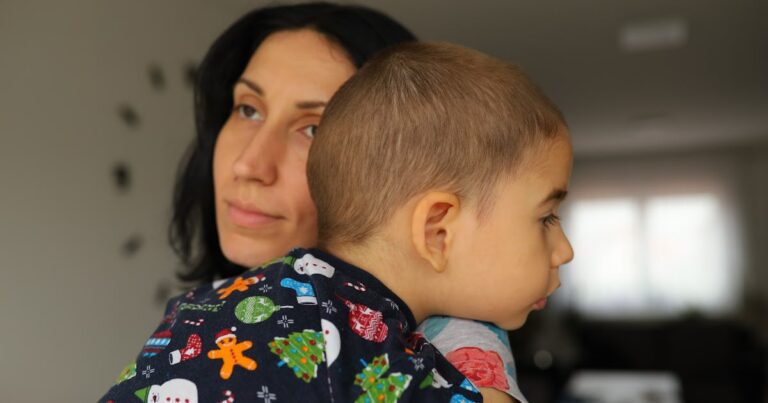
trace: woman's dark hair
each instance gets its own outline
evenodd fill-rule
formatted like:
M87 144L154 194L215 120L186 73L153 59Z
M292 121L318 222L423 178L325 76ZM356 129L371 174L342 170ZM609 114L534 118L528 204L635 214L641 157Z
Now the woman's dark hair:
M194 93L196 129L197 134L181 162L173 195L173 213L168 235L171 246L185 267L178 275L181 280L193 282L208 282L218 277L227 277L241 273L246 269L227 260L220 248L216 222L212 165L214 148L218 134L231 113L232 107L232 89L256 50L267 36L278 31L310 28L324 35L345 49L354 65L359 68L377 52L391 45L416 39L412 33L388 16L366 7L323 3L309 3L294 5L276 6L258 9L247 14L233 24L211 46L199 67Z

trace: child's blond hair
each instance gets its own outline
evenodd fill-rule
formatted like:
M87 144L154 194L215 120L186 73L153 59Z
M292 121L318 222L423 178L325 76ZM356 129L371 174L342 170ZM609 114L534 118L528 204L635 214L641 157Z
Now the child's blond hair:
M401 206L419 193L433 189L453 191L462 199L477 201L479 212L491 205L492 192L501 176L513 175L528 150L557 135L565 125L561 112L518 67L476 51L452 44L410 43L387 50L370 61L336 93L327 107L309 154L307 172L310 191L317 208L320 246L332 243L355 243L365 240Z

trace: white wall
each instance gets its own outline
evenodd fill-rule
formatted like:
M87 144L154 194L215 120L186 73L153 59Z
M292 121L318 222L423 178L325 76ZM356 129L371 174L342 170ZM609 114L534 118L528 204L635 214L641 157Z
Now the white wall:
M191 90L184 85L182 69L188 61L198 61L214 37L249 6L245 3L194 0L136 1L122 2L94 0L51 1L1 0L0 5L0 242L3 278L0 284L0 316L3 330L0 334L0 401L51 402L95 401L111 386L122 367L132 361L158 321L163 308L154 301L158 282L173 283L175 262L165 239L173 177L177 162L193 131ZM134 187L123 195L113 187L110 169L116 161L126 161L133 169ZM122 124L116 112L118 104L127 102L136 107L143 124L133 131ZM149 63L159 64L166 72L167 88L161 93L153 91L145 74ZM127 237L136 232L144 236L143 248L133 258L123 259L120 247Z

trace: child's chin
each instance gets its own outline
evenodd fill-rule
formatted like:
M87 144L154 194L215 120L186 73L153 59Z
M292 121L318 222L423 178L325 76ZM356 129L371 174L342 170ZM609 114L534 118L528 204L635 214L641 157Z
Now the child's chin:
M526 323L527 319L527 314L521 318L515 318L502 322L494 322L495 325L503 330L512 331L516 330L522 327Z

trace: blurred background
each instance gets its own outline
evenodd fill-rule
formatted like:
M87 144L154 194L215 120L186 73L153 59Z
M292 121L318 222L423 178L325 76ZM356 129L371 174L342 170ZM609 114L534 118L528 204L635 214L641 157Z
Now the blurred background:
M541 0L411 1L358 1L384 11L411 28L421 39L457 42L521 64L564 111L571 128L575 152L572 192L561 213L577 257L563 272L563 285L546 311L532 315L527 326L510 334L521 388L531 402L768 402L768 67L768 1L760 0L596 1ZM174 275L179 265L165 242L172 186L179 159L193 135L191 84L196 65L213 39L241 14L267 2L239 0L182 0L114 2L96 0L46 1L0 0L0 253L3 276L0 286L0 391L0 401L51 402L93 401L103 394L139 350L160 319L165 300L180 290Z

